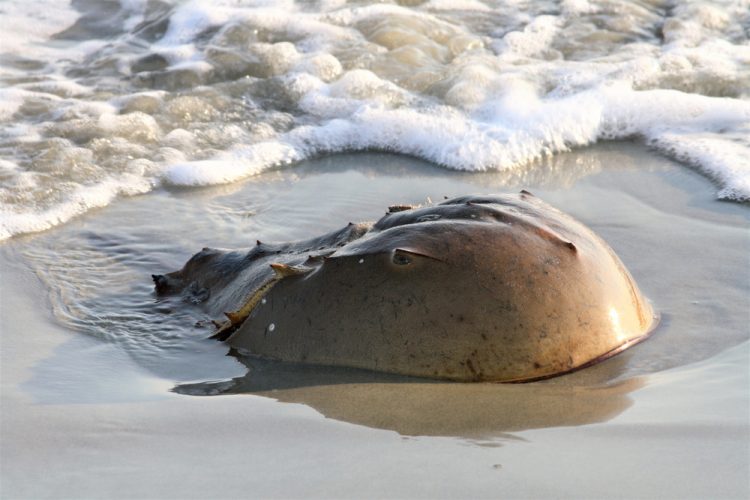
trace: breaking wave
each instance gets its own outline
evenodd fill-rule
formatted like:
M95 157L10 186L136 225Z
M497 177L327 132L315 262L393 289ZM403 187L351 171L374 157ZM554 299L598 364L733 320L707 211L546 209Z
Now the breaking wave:
M0 61L0 238L46 229L122 196L144 193L162 185L194 186L234 182L273 167L329 153L379 149L416 156L448 168L471 171L516 169L543 157L604 140L635 139L702 172L719 185L718 198L750 201L750 4L746 2L566 0L517 4L513 1L442 0L377 3L324 0L317 2L272 1L108 2L74 2L77 11L50 0L30 4L12 0L3 4L4 25L9 27Z

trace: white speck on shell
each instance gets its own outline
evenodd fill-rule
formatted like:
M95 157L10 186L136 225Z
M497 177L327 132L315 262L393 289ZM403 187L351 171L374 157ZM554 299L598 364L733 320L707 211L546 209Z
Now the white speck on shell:
M275 329L275 325L276 324L272 323L268 325L268 330L269 332L273 332Z

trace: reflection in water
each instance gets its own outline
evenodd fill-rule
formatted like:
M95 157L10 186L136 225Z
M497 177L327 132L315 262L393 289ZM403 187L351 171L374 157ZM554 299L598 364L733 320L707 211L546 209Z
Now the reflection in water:
M580 425L608 421L632 405L628 394L644 385L644 378L631 378L620 382L596 385L567 384L562 378L552 381L523 384L452 383L351 369L269 361L232 353L248 367L248 374L230 381L183 384L173 388L175 392L192 395L249 394L270 397L283 402L306 404L327 417L355 424L395 431L403 435L432 435L477 438L497 437L509 432L537 428ZM611 363L607 372L617 368L617 363ZM568 381L581 382L571 377L565 377Z

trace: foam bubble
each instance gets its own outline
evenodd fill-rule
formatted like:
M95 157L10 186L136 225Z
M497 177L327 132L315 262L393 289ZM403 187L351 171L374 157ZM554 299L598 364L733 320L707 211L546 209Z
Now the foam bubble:
M537 56L548 50L558 33L564 20L556 16L550 16L546 15L537 17L533 21L526 25L522 31L512 31L493 44L493 48L501 55L526 56Z
M108 113L100 114L98 124L106 134L118 137L122 137L139 143L146 142L155 142L161 137L162 132L155 119L151 116L141 112L137 111L120 115Z
M33 2L19 1L5 1L2 6L4 21L2 25L3 33L3 52L12 53L21 53L30 58L57 55L58 49L45 44L49 37L71 25L79 15L68 3L55 0L38 0Z
M54 76L49 80L20 85L21 87L35 92L51 94L60 97L82 97L93 93L91 88L61 77Z
M188 45L200 34L212 27L224 24L230 19L231 11L220 6L209 8L204 2L190 1L177 8L170 17L168 29L157 45L163 47Z
M328 153L376 149L417 156L455 170L511 170L534 159L600 141L626 138L638 140L703 172L720 186L719 198L749 200L750 74L746 28L750 12L743 3L679 2L668 9L637 1L564 0L556 3L461 0L386 3L345 1L199 0L172 3L124 0L114 18L96 19L108 10L87 2L78 6L84 15L46 0L42 4L7 0L3 7L10 35L0 66L6 88L0 89L0 149L9 155L0 166L3 237L50 226L125 194L144 191L163 183L190 186L233 182L269 168ZM56 31L65 42L47 43Z
M341 75L343 69L338 59L329 54L316 54L305 58L295 64L293 68L293 72L302 72L307 73L320 79L328 82L333 80Z
M168 184L186 186L198 186L229 183L258 173L272 166L291 163L305 158L298 151L287 143L275 141L269 141L235 148L228 152L218 155L214 160L202 160L173 164L164 172L164 178Z
M24 97L28 93L23 90L15 88L5 88L0 90L0 120L7 120L20 108L24 101Z
M153 189L153 184L147 179L132 175L126 175L120 177L103 180L94 185L80 186L67 196L66 200L50 208L36 211L30 211L18 212L14 206L4 203L0 203L0 240L5 239L17 234L42 231L63 223L94 208L102 207L109 204L117 197L121 195L127 196L145 193Z
M491 11L491 8L487 5L477 0L430 0L424 4L424 8L430 10L461 10L486 12Z
M678 145L678 129L686 134L715 132L750 122L750 103L731 99L708 97L667 90L636 91L624 83L603 86L567 97L542 99L531 85L521 83L508 87L504 95L488 100L473 113L464 113L448 106L435 106L422 109L384 107L366 99L338 98L339 102L330 96L353 95L347 88L349 83L359 90L379 85L379 79L370 73L359 72L333 84L316 86L305 99L308 111L325 108L331 119L322 125L299 127L273 141L249 147L235 148L226 160L179 165L169 170L168 181L178 184L207 184L228 182L252 175L271 166L303 159L317 154L356 150L380 149L418 156L451 168L465 170L507 169L522 165L542 156L593 143L601 139L620 139L638 136L645 138L665 152L699 166L726 188L719 196L735 199L749 199L750 191L741 180L750 173L736 161L748 145L734 145L734 152L720 155L706 164L705 160L718 152L726 141L713 138L713 147L688 148L688 139Z
M672 133L666 132L652 138L652 144L667 154L697 167L723 187L718 194L718 198L737 201L750 201L750 157L748 153L750 146L747 140L741 142L700 133Z

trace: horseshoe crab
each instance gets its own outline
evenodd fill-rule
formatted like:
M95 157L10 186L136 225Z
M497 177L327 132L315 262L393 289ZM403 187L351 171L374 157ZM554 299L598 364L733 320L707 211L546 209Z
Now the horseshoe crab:
M214 338L255 355L287 361L355 367L401 374L462 381L520 382L538 380L570 372L608 358L644 339L656 323L654 311L610 246L579 222L524 191L517 195L463 196L425 207L394 206L375 224L353 224L315 239L283 244L258 244L249 250L229 251L205 248L174 273L153 276L158 294L181 294L215 318L225 313L227 320L218 323Z

